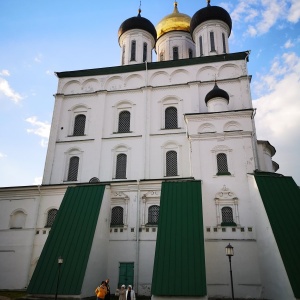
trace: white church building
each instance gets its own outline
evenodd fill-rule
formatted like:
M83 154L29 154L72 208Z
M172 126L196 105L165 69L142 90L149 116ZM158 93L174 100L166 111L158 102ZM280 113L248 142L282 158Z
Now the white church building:
M292 178L276 173L280 166L271 159L277 150L267 141L257 139L250 85L251 79L247 69L250 51L230 53L228 42L232 27L231 17L225 9L211 5L209 0L207 6L199 9L192 17L179 12L176 1L173 12L161 19L156 27L139 13L123 22L119 28L120 66L92 69L57 72L58 82L43 181L40 186L0 187L0 290L27 290L29 295L48 298L61 297L82 299L94 295L95 286L109 277L112 293L123 284L131 284L138 295L160 300L231 298L232 294L229 259L232 265L234 294L236 298L285 300L300 299L300 217L300 190ZM225 249L229 244L234 248L234 257L226 256Z

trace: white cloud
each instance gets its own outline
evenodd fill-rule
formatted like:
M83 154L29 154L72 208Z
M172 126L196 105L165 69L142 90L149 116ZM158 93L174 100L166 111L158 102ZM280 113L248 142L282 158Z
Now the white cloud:
M0 152L0 159L6 157L8 156Z
M294 47L294 45L290 39L284 44L284 48L288 49Z
M258 139L268 140L273 144L278 151L274 159L280 164L280 168L279 172L289 175L297 174L299 182L300 178L300 173L294 162L298 160L300 148L299 132L300 124L300 103L298 94L300 89L300 58L294 53L285 53L280 58L276 58L270 69L268 74L261 75L259 79L265 87L266 93L258 99L253 101L253 106L257 108L256 123Z
M300 1L298 0L291 0L292 4L289 10L288 15L288 20L293 23L297 23L299 21L300 17Z
M35 62L40 63L42 62L43 55L39 53L34 59Z
M34 183L32 184L37 185L41 185L42 183L42 177L38 177L34 178Z
M4 70L0 71L0 76L10 76L10 72L7 70Z
M3 94L11 100L17 103L23 99L21 95L13 90L10 86L7 80L4 79L0 77L0 95Z
M34 116L26 119L26 122L30 123L34 128L32 129L27 129L27 132L35 134L43 138L41 144L43 146L44 146L49 137L50 131L50 125L48 122L44 122L38 121L36 116Z

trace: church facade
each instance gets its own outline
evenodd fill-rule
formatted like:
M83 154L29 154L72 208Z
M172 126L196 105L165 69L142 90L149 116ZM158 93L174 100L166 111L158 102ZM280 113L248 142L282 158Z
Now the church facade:
M54 298L55 293L67 297L82 298L93 296L95 287L106 278L110 278L111 292L123 285L131 284L138 295L151 296L155 299L178 298L207 299L211 297L231 297L231 290L228 259L224 248L229 244L235 248L232 260L234 293L237 298L270 299L300 299L297 252L300 204L299 189L292 178L276 173L279 167L272 159L276 151L268 141L256 140L255 111L252 104L250 84L251 78L247 69L250 51L230 53L228 41L232 27L230 15L222 7L208 5L196 12L192 18L180 12L175 1L174 11L162 19L156 27L139 13L123 22L119 28L120 66L105 68L57 72L58 84L42 186L0 188L0 258L1 272L0 289L27 289L28 294ZM157 56L157 62L152 62L153 49ZM58 257L63 258L63 264L58 264ZM56 279L59 271L61 282Z

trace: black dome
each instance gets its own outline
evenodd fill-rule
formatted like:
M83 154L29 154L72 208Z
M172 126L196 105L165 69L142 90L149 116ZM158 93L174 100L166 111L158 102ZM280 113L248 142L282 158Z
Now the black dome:
M156 42L157 35L156 30L153 24L147 19L143 17L142 18L139 12L138 16L129 18L122 23L118 31L118 38L120 38L122 34L129 30L134 29L139 29L144 30L150 33L153 37Z
M227 92L222 89L220 89L217 85L216 83L214 87L207 95L206 94L205 101L206 105L208 101L214 98L218 97L225 98L229 103L229 96Z
M226 10L221 7L217 6L212 6L208 5L208 6L197 11L192 18L190 26L190 27L191 36L196 27L202 23L209 20L219 20L225 22L229 27L229 35L230 35L232 27L232 22L231 18L229 14Z

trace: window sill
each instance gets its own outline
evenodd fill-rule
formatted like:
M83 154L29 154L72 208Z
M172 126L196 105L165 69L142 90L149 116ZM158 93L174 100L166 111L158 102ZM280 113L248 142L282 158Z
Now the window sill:
M233 175L229 172L219 172L216 174L216 176L220 176Z
M158 227L158 224L156 223L148 223L144 225L146 226L144 227Z
M110 224L110 227L113 228L124 228L124 224Z
M235 227L238 225L234 222L222 222L221 225L223 227Z

